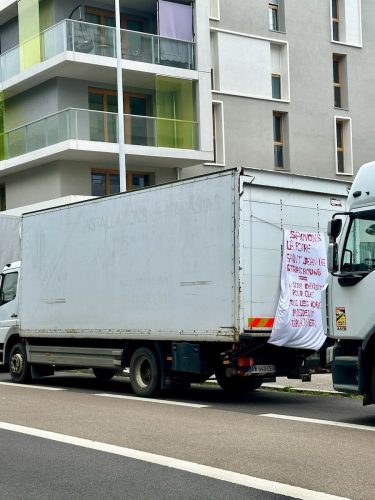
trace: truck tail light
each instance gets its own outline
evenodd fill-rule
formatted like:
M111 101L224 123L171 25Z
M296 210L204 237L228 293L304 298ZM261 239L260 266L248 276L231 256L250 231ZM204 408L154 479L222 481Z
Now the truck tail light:
M247 367L254 366L256 365L256 361L254 358L246 357L239 357L237 360L237 365L239 368L243 368Z

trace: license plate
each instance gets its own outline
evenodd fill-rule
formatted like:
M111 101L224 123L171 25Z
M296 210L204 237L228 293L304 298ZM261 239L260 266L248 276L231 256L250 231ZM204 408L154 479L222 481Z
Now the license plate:
M252 373L275 373L275 365L256 365L252 367L250 369L251 374Z

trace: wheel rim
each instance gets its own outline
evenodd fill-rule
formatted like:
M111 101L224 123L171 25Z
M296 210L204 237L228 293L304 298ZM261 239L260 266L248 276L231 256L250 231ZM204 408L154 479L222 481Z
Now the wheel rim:
M22 356L21 353L17 352L12 356L10 366L11 373L16 374L18 375L22 373L23 368L24 364L24 361Z
M137 360L135 372L135 376L136 382L139 387L144 389L149 387L151 383L152 379L152 368L150 362L146 356L142 356Z

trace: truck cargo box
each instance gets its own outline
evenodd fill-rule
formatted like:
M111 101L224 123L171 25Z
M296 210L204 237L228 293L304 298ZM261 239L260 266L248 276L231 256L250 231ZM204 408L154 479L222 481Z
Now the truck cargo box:
M22 282L20 300L21 335L25 337L96 338L113 338L179 341L237 341L244 335L268 335L278 300L283 229L325 232L332 213L344 208L346 189L345 183L250 169L234 169L168 184L83 202L23 216L22 229Z

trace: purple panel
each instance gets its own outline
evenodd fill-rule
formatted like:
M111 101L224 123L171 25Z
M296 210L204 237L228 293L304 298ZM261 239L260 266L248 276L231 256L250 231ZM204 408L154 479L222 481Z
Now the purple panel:
M193 41L193 18L192 5L184 5L165 0L159 0L159 36L188 41Z

